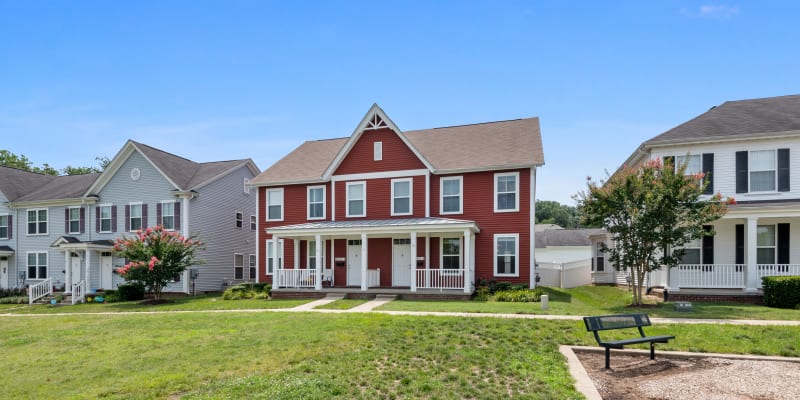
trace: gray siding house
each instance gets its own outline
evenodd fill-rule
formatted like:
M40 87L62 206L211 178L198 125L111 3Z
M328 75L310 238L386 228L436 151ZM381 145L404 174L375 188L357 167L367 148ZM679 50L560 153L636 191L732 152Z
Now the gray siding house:
M124 280L113 272L125 262L112 256L113 241L122 236L130 236L139 229L161 225L187 236L195 233L206 246L197 256L203 263L195 267L198 272L196 279L190 279L188 270L165 290L170 292L217 291L231 281L255 279L255 245L256 195L250 193L249 181L260 172L251 159L198 163L134 141L128 141L112 160L103 173L72 176L48 176L0 166L0 288L21 287L52 279L55 287L70 292L73 285L83 283L88 290L113 289Z

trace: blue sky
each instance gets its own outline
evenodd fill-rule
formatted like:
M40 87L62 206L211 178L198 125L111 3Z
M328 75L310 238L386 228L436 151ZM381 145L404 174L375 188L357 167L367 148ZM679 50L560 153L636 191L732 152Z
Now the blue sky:
M573 204L571 196L585 187L585 176L600 178L623 162L640 143L725 101L800 93L800 35L796 29L800 3L772 1L705 2L701 1L526 2L504 1L339 2L319 1L144 1L0 1L0 147L26 156L35 164L48 163L54 167L95 165L95 156L113 157L129 138L199 161L251 158L264 170L305 140L348 136L373 102L377 102L403 131L534 116L540 116L546 163L540 171L537 198Z

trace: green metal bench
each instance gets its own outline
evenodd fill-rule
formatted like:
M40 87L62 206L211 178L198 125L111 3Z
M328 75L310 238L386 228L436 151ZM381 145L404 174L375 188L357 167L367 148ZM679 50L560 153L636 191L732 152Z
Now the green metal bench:
M588 331L593 333L598 344L605 348L605 368L610 369L610 349L622 349L627 345L642 343L650 343L650 358L652 361L655 357L654 347L656 343L666 343L675 337L670 335L654 336L646 336L642 328L651 325L648 315L643 313L637 314L625 314L594 316L584 317L585 324ZM605 330L626 329L628 328L637 328L640 336L634 338L617 340L605 341L600 338L599 331Z

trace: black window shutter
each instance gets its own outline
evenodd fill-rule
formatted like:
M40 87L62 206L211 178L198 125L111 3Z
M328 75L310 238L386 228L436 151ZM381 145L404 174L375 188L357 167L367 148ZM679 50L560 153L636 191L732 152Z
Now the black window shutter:
M181 216L180 214L181 210L180 206L180 202L175 202L174 205L174 229L176 230L180 230L181 228Z
M736 193L748 193L748 151L736 151Z
M111 225L112 232L116 232L117 230L117 206L112 204L111 209Z
M789 258L790 252L790 223L778 223L777 226L777 264L789 264L790 262Z
M95 208L95 217L96 233L99 233L100 231L100 208L99 206Z
M664 157L663 158L663 164L664 166L671 165L673 166L673 172L675 168L674 163L674 156L666 156Z
M125 223L124 221L125 228L125 232L131 231L130 230L130 205L125 205Z
M146 229L148 226L147 222L148 218L148 214L147 209L148 211L148 205L146 204L142 204L142 208L141 212L142 216L142 220L141 225L142 229Z
M85 211L86 211L85 207L81 207L79 212L80 216L79 225L79 230L81 234L85 233Z
M69 208L65 208L65 226L64 231L65 233L69 233L69 218L70 210Z
M702 241L702 264L714 264L714 236L703 236ZM703 228L706 232L712 231L713 227L709 225L705 225Z
M713 172L714 168L714 153L707 153L702 155L702 170L705 174L704 181L708 183L703 193L706 194L713 194L714 190Z
M787 148L783 149L777 149L778 161L778 192L785 192L790 191L790 163L789 159L790 155L790 150Z
M735 264L745 264L744 255L744 241L745 237L744 232L744 224L737 224L735 227L736 246L735 251Z

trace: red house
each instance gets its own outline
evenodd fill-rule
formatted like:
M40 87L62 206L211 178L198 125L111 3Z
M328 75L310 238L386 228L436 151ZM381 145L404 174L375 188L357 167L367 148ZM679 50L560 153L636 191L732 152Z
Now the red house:
M334 291L416 294L471 295L478 279L505 281L535 287L534 258L534 205L537 168L544 163L538 118L531 118L402 132L378 105L373 105L350 137L306 142L252 180L251 184L258 189L258 281L272 283L275 296L311 295Z

